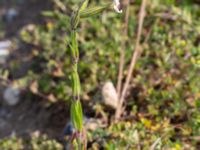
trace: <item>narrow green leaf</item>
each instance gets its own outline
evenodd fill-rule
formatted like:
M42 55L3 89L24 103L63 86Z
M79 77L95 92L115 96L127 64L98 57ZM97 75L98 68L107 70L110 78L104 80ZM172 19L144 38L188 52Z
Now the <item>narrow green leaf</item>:
M79 97L80 93L80 89L81 91L80 86L80 81L77 71L74 71L71 76L72 76L71 81L72 79L72 85L73 97L77 98L76 100L80 100L78 98Z
M98 14L109 8L111 5L112 7L112 3L110 3L105 5L99 6L98 6L86 9L82 11L80 11L80 18L83 18L93 16Z
M71 108L71 119L73 124L76 130L77 129L79 131L83 130L82 129L83 118L82 113L82 108L81 104L79 100L75 101L72 101Z
M75 107L74 109L75 105L75 103L76 102L72 101L71 108L70 107L71 120L74 127L76 128L76 121L74 113Z
M80 4L79 11L82 11L86 9L88 5L89 1L90 0L85 0Z
M73 57L78 59L79 55L78 46L78 44L76 36L76 32L74 31L72 31L71 34L71 49L73 56Z

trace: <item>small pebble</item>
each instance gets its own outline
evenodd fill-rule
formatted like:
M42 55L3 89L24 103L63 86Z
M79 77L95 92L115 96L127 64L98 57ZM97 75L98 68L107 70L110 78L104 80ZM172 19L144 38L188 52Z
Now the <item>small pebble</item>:
M102 91L103 100L104 104L113 108L116 109L118 104L118 96L115 88L112 82L108 81L110 82L106 82L103 86Z
M16 88L12 87L8 87L4 90L3 97L3 98L6 103L7 104L11 106L13 106L17 104L18 104L18 103L20 99L19 100L20 96L20 90Z
M6 62L7 57L8 57L10 52L9 51L10 48L12 43L10 42L12 41L6 40L4 41L0 41L0 63L2 63L2 64Z
M8 10L4 16L4 20L8 23L9 23L13 22L16 17L17 17L19 13L16 9L12 8L8 9Z

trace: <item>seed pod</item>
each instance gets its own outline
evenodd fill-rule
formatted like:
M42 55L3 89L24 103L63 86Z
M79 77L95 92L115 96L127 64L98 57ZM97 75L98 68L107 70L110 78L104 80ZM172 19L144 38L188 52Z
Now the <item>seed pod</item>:
M85 10L88 5L89 1L90 0L84 0L80 5L77 11L72 15L71 20L71 26L74 31L77 27L79 23L80 17L80 12Z
M75 30L77 27L79 23L80 18L79 13L78 11L74 13L71 18L71 26L72 30Z

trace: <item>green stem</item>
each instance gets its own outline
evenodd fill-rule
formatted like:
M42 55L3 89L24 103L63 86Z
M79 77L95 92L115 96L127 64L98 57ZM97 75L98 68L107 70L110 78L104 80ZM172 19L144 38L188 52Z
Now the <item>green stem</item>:
M92 16L100 13L109 8L112 4L113 3L106 4L106 5L89 8L87 8L87 7L89 0L84 0L81 4L76 12L72 15L71 19L71 23L70 48L71 56L72 70L71 74L72 88L72 93L73 99L72 97L70 112L72 123L76 131L75 130L75 134L78 133L79 137L75 137L75 143L78 141L80 147L82 147L81 138L84 134L83 133L83 117L82 108L80 100L80 96L81 88L79 75L78 70L79 52L78 48L77 35L76 30L80 20L80 18L84 18Z

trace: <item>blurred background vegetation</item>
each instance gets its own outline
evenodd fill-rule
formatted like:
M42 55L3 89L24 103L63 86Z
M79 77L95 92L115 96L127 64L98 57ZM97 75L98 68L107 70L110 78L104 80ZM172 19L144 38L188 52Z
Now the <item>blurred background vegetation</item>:
M117 14L112 10L105 11L100 15L82 21L79 27L78 38L80 53L79 72L82 85L82 92L81 99L83 103L84 113L88 130L88 149L94 150L103 149L113 150L117 149L166 150L200 150L200 0L155 0L147 1L147 10L142 33L142 54L137 63L134 71L129 90L125 103L125 111L120 121L114 125L110 121L115 111L103 104L101 91L103 84L107 81L112 81L116 86L117 80L120 51L123 47L122 42L126 39L125 52L125 66L128 67L134 48L138 23L138 14L141 2L140 0L130 0L130 13L128 29L128 37L123 34L123 24L122 19L124 14ZM23 149L44 150L59 150L64 149L66 142L63 138L62 132L69 117L68 107L71 94L70 82L68 76L70 72L70 57L69 50L66 46L69 40L70 18L71 13L78 5L80 0L54 0L48 1L30 0L26 1L20 0L7 1L1 0L0 5L1 9L0 34L0 40L8 39L12 41L12 47L10 51L10 55L5 63L1 65L1 91L11 85L21 90L20 102L14 106L8 106L0 101L0 109L6 109L15 114L13 118L21 118L17 115L26 115L25 120L7 122L13 123L9 132L3 133L3 126L0 131L0 150L19 150ZM10 7L14 7L20 12L10 23L5 21L3 11ZM99 5L108 2L107 0L90 1L91 5ZM31 125L25 128L26 123ZM126 69L123 74L127 74Z

